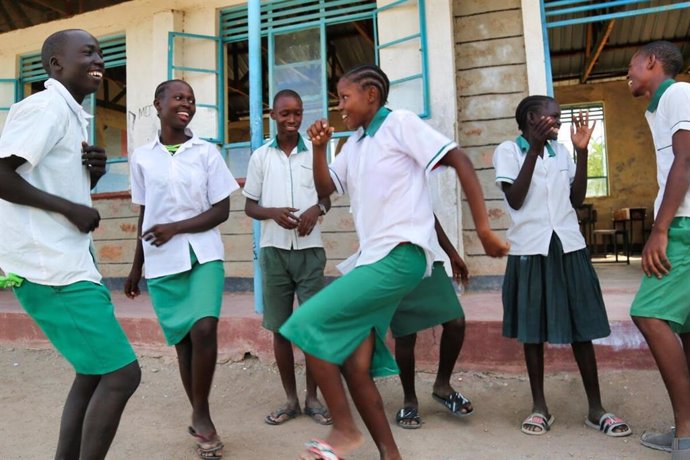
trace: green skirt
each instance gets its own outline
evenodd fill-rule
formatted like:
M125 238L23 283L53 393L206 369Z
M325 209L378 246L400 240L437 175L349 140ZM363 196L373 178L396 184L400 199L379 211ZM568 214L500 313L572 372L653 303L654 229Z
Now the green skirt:
M459 301L457 293L450 278L446 273L443 262L434 262L431 276L423 279L414 290L404 297L395 313L391 323L391 331L396 338L412 334L447 322L456 319L464 317L464 313Z
M196 322L203 318L210 317L218 318L220 314L224 284L224 270L222 261L218 260L200 264L190 248L191 254L192 268L185 272L148 279L147 283L154 310L157 316L168 345L175 345L185 338Z
M598 279L591 262L587 248L564 254L561 242L554 231L551 239L548 256L535 255L509 256L503 284L503 304L504 308L503 335L510 338L516 338L523 343L539 343L570 344L576 342L584 342L607 336L611 333Z
M342 365L374 330L375 342L369 373L374 377L394 375L399 372L396 362L385 344L385 337L394 313L403 297L418 285L423 276L426 266L425 254L419 246L409 244L398 246L382 259L372 264L360 266L334 281L307 301L295 311L279 330L281 334L306 353L333 364Z

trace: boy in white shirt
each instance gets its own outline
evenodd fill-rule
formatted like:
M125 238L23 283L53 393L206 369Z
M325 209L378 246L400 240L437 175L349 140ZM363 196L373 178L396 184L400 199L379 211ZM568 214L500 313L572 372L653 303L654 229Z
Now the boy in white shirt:
M319 217L326 214L330 206L330 198L318 199L313 179L311 143L298 133L302 121L303 105L299 94L291 90L282 90L275 95L270 116L276 122L277 136L251 154L243 195L246 197L245 212L250 217L262 221L260 260L262 272L264 311L263 326L273 333L274 353L288 403L264 417L268 425L279 425L298 416L301 411L296 389L292 344L277 331L292 313L295 294L301 305L323 287L326 257L321 238ZM318 401L316 384L307 366L304 412L320 424L329 425L332 421L327 409Z
M124 407L140 382L140 370L134 353L115 316L108 289L103 286L91 252L92 244L90 232L99 226L100 215L91 205L90 190L105 172L105 151L86 143L89 116L80 105L84 98L97 90L103 77L104 65L98 41L86 31L73 29L54 33L45 40L42 49L42 63L50 78L45 84L46 90L28 97L11 108L0 142L0 243L0 268L21 278L15 285L14 292L22 306L43 331L54 346L74 367L76 375L63 410L56 458L104 459L115 435Z

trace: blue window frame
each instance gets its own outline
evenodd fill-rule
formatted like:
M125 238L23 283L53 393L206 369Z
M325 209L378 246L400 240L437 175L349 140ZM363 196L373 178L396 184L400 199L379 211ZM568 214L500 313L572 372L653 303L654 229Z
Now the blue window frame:
M299 88L318 88L305 97L305 121L302 126L305 130L311 118L327 117L337 103L334 85L337 75L353 65L376 61L389 75L392 85L388 104L393 108L407 108L425 118L430 116L427 53L424 0L397 0L385 2L369 0L282 0L261 2L261 31L265 53L263 63L268 79L264 82L263 105L265 113L270 105L270 96L282 88L285 81ZM236 177L244 177L251 151L248 131L248 109L245 114L237 101L238 95L248 100L248 87L241 87L242 73L247 67L246 44L249 30L247 5L220 11L219 37L194 35L171 32L168 63L170 76L182 71L201 79L203 74L215 79L215 100L203 101L216 116L217 131L206 138L221 145L231 170ZM348 63L335 63L332 58L338 35L349 25L354 23L364 42L368 43L370 51L355 49ZM178 58L179 40L186 40L184 57L193 56L186 49L195 40L206 43L207 47L215 46L216 56L215 68L209 68L207 59L205 66L182 65ZM351 133L343 130L335 133L331 151L335 151L338 141ZM235 129L244 122L247 129ZM367 35L362 26L372 30Z

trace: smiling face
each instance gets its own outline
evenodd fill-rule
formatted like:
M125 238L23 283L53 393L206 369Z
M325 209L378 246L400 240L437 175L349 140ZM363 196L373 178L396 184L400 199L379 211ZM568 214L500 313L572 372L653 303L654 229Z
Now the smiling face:
M632 57L628 67L627 81L630 92L635 97L647 95L650 91L649 87L650 75L650 70L653 65L653 56L649 56L639 52Z
M104 75L104 63L101 50L98 41L90 34L82 30L73 30L65 32L64 40L53 55L48 57L50 76L61 82L80 104L86 96L97 91Z
M303 117L303 105L300 99L291 95L283 95L276 100L273 108L270 113L271 118L275 120L278 134L279 137L296 135L301 125Z
M337 89L339 100L338 110L341 112L341 116L348 130L355 130L361 127L366 128L380 107L379 96L376 89L372 86L364 87L346 78L341 78L338 83Z
M154 106L158 113L162 127L165 126L176 130L183 131L191 121L195 113L196 109L194 93L190 85L182 81L172 81L167 83L164 89L154 101Z

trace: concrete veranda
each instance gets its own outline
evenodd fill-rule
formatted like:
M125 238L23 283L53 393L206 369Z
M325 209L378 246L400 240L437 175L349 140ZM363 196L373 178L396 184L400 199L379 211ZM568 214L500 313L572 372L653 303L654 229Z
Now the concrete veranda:
M633 258L630 264L596 263L612 330L611 336L595 342L600 367L620 369L654 369L654 363L643 339L630 320L628 310L642 275L638 258ZM469 291L460 296L467 320L466 340L456 370L523 370L522 348L514 341L501 337L502 305L500 291ZM251 355L268 364L273 363L271 334L261 327L261 317L253 311L253 293L225 293L219 332L219 346L222 359L236 361ZM166 346L146 293L134 300L127 299L122 292L113 292L112 296L116 307L116 312L136 350L141 354L174 355L173 349ZM11 292L0 290L0 343L21 347L46 348L50 346L40 331L20 308ZM416 352L419 369L434 370L437 357L440 327L420 333ZM575 370L575 365L568 346L549 346L547 350L547 365L549 370Z

